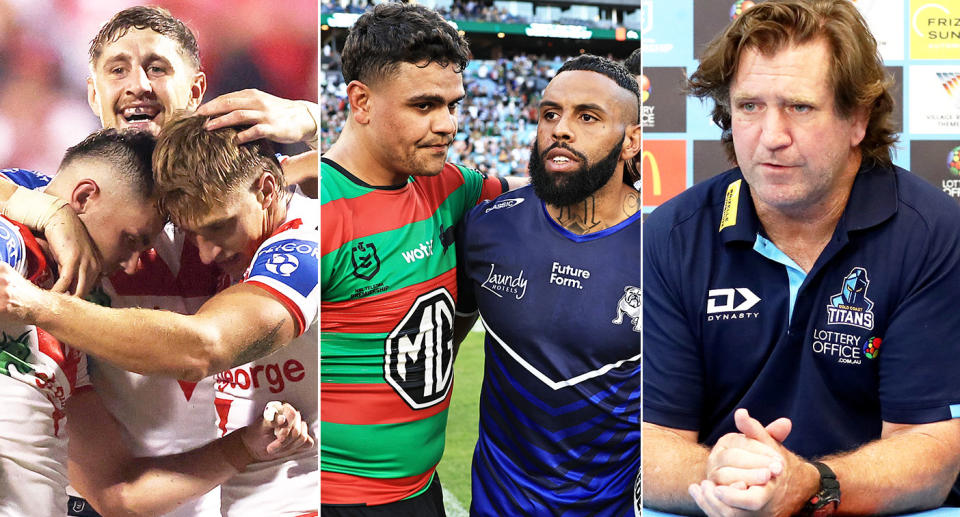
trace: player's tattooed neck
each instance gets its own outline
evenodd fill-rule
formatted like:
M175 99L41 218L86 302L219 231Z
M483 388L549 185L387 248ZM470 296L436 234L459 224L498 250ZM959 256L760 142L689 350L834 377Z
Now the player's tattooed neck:
M565 206L561 207L557 220L563 227L572 232L579 235L601 230L609 226L600 220L597 211L597 201L595 196L591 195L581 202L573 205Z

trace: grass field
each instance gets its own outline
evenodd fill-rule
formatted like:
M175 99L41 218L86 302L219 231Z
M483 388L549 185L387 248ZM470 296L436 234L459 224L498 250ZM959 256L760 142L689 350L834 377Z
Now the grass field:
M479 396L483 375L483 332L471 332L461 345L454 367L454 384L448 419L445 450L443 457L438 467L442 485L446 493L445 502L448 517L455 517L465 515L470 503L470 471L472 457L478 434L478 414Z

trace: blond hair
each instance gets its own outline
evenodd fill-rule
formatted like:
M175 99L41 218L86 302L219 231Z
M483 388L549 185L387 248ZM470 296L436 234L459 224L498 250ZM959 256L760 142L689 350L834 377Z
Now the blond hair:
M227 199L231 194L251 189L255 181L265 171L271 172L277 180L277 191L285 187L283 173L271 143L265 139L241 144L237 142L237 133L245 128L230 127L209 131L204 126L211 117L193 116L179 116L165 125L159 135L153 158L153 172L161 209L176 222L194 221L208 213L213 208L225 206Z

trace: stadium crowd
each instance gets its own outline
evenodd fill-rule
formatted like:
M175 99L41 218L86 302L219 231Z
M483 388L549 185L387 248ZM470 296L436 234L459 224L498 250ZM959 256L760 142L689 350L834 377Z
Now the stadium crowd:
M508 59L486 60L473 60L464 72L464 84L467 95L460 108L460 130L448 156L449 161L480 169L492 175L501 176L515 175L526 176L529 147L533 140L537 121L537 104L540 98L540 93L566 58L519 54ZM329 45L323 48L323 67L321 77L321 107L323 111L320 145L321 153L335 141L347 117L346 87L339 72L339 57Z
M496 6L492 0L451 0L448 5L436 5L436 11L447 20L459 20L521 24L538 23L550 23L586 25L592 28L605 29L613 29L616 25L612 21L603 19L591 20L569 17L552 18L541 15L528 15L512 13L509 9ZM368 7L379 3L372 0L322 0L321 8L324 13L344 12L354 14L362 14Z

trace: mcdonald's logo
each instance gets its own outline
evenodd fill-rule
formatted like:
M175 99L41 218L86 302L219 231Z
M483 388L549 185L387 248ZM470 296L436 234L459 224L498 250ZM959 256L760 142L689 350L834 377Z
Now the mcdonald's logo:
M658 206L687 188L686 141L682 140L644 140L643 145L643 152L641 161L643 188L643 206Z

